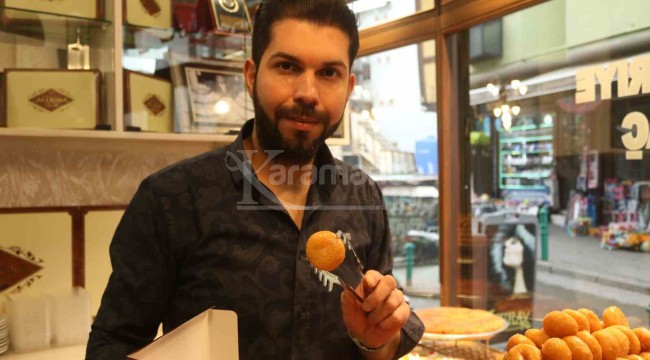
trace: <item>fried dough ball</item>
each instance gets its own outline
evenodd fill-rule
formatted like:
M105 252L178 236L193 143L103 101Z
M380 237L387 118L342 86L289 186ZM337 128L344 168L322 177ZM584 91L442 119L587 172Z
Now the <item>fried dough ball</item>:
M507 352L507 356L509 360L542 360L542 352L538 348L533 345L522 343L517 345L516 345Z
M536 347L535 343L525 336L521 334L515 334L509 338L508 343L507 341L506 351L508 351L518 344L528 344Z
M646 328L641 327L637 327L633 331L638 338L640 342L640 350L642 353L645 352L650 352L650 330Z
M575 319L569 315L563 312L557 311L552 311L545 316L543 320L543 328L546 333L549 337L553 337L562 338L566 336L575 335L578 331L578 325Z
M345 259L345 247L342 241L331 231L320 231L311 235L307 241L306 250L306 254L310 262L315 268L326 271L331 271L337 268Z
M650 352L643 352L638 355L643 358L645 360L650 360Z
M602 330L602 331L606 331L612 334L616 339L619 345L618 357L626 357L629 352L630 342L625 334L625 333L614 327L609 327Z
M568 345L571 351L572 355L572 360L593 360L593 355L588 345L582 340L576 336L568 336L563 338L564 342Z
M543 343L549 339L549 337L543 329L530 329L525 332L525 336L535 343L535 344L540 350L542 347Z
M621 325L615 325L612 327L624 333L627 337L629 341L629 349L628 354L634 355L640 353L641 351L640 341L636 334L629 328Z
M587 331L580 331L575 335L577 336L586 343L590 350L593 356L593 360L602 360L602 353L601 346L593 335Z
M617 359L619 351L619 344L615 336L608 332L603 329L592 333L593 337L597 340L601 348L602 352L602 360L613 360Z
M622 325L628 327L630 327L626 317L620 308L614 306L610 306L603 311L602 315L602 319L605 327L609 327L615 325Z
M594 332L602 329L603 325L599 318L594 312L590 310L585 308L580 308L582 309L578 309L578 312L584 315L587 319L589 323L590 328L590 332Z
M643 360L645 359L640 356L635 354L630 354L632 355L628 355L627 358L629 360Z
M558 338L552 338L543 343L542 350L541 350L544 360L572 360L572 354L571 350L564 340Z
M585 316L581 313L575 310L569 309L565 309L561 312L563 312L569 315L576 320L576 321L578 325L578 331L586 330L590 330L590 326L589 322Z

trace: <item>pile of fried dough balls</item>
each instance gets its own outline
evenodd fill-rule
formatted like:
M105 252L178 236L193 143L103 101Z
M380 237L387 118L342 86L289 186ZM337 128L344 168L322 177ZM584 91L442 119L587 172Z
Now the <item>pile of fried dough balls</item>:
M631 329L624 313L617 306L612 306L605 309L602 314L602 322L593 311L588 309L553 311L544 316L542 329L529 329L523 334L515 334L508 341L504 360L646 360L650 360L650 329L642 327Z

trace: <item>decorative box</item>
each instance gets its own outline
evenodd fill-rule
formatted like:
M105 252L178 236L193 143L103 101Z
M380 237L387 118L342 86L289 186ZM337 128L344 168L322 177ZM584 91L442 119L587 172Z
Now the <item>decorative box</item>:
M149 27L165 29L172 28L173 24L172 15L173 17L171 0L124 0L123 6L124 14L124 22L127 24L144 27Z
M6 7L33 11L94 19L99 19L103 17L103 8L101 0L60 0L54 1L32 0L0 0L0 4ZM22 18L29 19L34 18L28 14L21 14L15 11L5 11L5 17L9 19L14 19L18 20Z
M171 82L164 79L153 76L125 70L124 74L125 78L125 119L127 126L138 128L142 131L167 132L173 132L174 128L173 92Z
M252 31L251 21L246 3L242 0L199 0L198 7L199 25L207 29L215 29L230 32L235 32L246 33Z
M96 70L69 70L9 69L5 71L4 90L5 117L8 127L54 128L61 129L93 129L100 121L100 72Z

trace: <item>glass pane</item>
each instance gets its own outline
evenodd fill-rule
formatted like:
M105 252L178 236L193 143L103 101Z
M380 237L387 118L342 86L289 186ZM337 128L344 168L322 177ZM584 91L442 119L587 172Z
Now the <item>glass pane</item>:
M528 327L540 328L544 315L554 310L588 308L600 316L607 306L616 306L623 310L631 327L649 326L650 282L650 173L649 160L650 78L650 20L646 15L650 10L650 1L630 1L614 5L606 0L554 0L472 28L469 32L470 112L471 184L473 227L471 253L478 261L463 271L463 282L473 285L460 288L462 305L488 308L508 319L511 326L498 340L505 340L515 332L523 333Z
M378 25L406 16L411 15L418 11L430 10L434 8L434 0L352 0L349 5L352 10L359 15L359 26L361 29Z
M429 307L439 302L438 254L439 250L438 225L438 186L437 125L435 87L435 73L434 40L360 58L354 61L353 70L357 77L357 85L350 98L351 145L341 147L332 147L335 156L366 171L378 183L384 194L392 234L395 276L412 300L412 305L416 307Z
M0 105L0 126L21 128L74 129L85 130L114 129L114 83L111 78L114 71L113 25L91 4L70 10L62 1L52 5L41 2L22 3L13 1L15 8L7 6L10 2L1 2L0 9L0 72L4 73L0 82L0 96L5 96Z

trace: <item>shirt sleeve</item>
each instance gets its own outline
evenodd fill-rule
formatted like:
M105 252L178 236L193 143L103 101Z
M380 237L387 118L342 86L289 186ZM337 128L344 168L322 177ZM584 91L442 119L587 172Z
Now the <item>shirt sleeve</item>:
M86 359L124 359L127 355L152 341L162 320L172 290L173 282L172 269L167 232L162 208L149 179L142 183L125 212L116 230L110 246L110 256L113 270L104 293L98 313L92 326L87 347Z
M392 275L393 258L392 255L391 236L386 208L381 191L375 183L375 188L382 205L382 210L376 216L374 232L374 239L378 239L378 243L371 251L370 257L371 261L371 268L378 269L379 273ZM395 359L402 357L414 348L418 344L424 333L424 326L422 322L415 313L411 310L409 319L406 324L401 330L401 341L397 351Z

